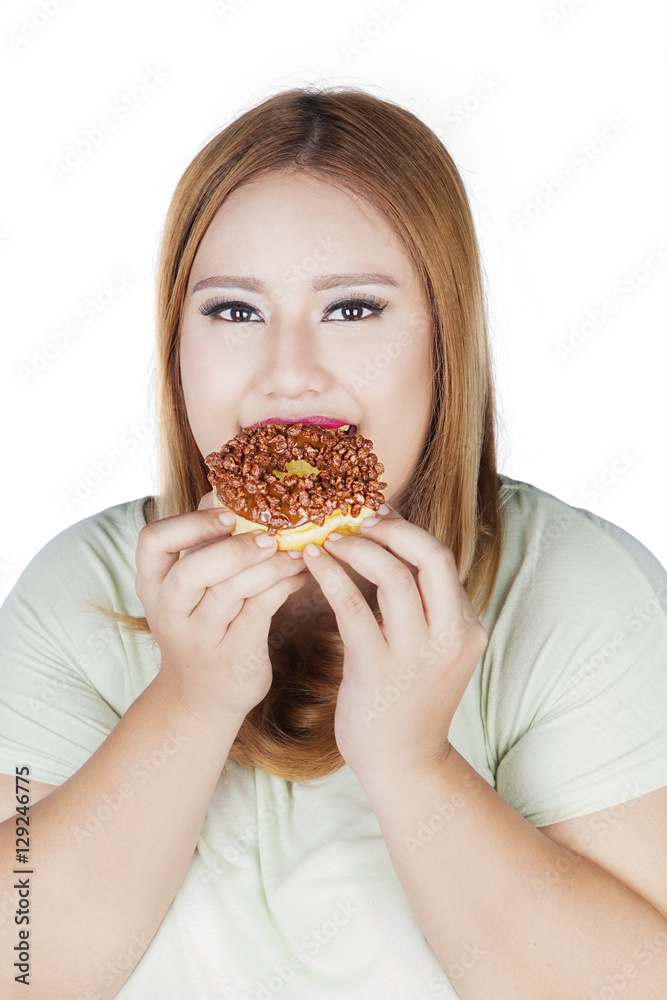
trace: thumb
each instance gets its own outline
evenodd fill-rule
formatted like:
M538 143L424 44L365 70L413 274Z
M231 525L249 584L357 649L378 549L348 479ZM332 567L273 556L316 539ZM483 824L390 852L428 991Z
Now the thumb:
M214 491L210 491L210 492L204 495L200 501L197 509L199 510L210 509L214 508L216 505L214 501Z

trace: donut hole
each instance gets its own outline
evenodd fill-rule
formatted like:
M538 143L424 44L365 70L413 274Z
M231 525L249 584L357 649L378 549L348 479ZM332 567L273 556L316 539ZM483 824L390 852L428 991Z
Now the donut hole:
M310 464L304 459L293 459L286 464L285 471L276 470L272 470L272 474L282 483L287 475L296 474L299 478L303 478L307 476L320 474L320 470Z
M286 426L262 425L239 435L225 444L218 453L211 453L205 460L209 468L208 478L223 503L235 512L239 521L256 527L263 526L272 533L296 531L303 538L306 531L315 531L320 542L332 528L331 519L341 518L352 530L357 529L360 516L377 510L384 498L379 490L386 485L380 478L385 469L372 451L372 440L350 433L357 430L355 424L330 430L301 422Z

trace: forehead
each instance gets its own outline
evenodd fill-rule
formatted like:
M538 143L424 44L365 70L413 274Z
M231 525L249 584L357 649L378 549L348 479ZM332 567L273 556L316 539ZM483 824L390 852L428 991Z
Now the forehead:
M200 244L196 260L209 257L213 253L233 253L235 258L246 254L251 247L255 255L275 254L283 249L290 252L297 248L312 254L317 247L325 247L329 260L338 254L372 254L382 252L386 263L390 262L407 278L411 266L401 242L384 217L366 198L340 185L302 173L282 172L266 175L243 184L231 193L217 211Z
M323 178L296 171L280 171L266 174L243 183L228 196L216 215L215 219L222 219L231 224L241 215L246 216L269 209L272 218L283 219L292 216L297 208L299 218L306 207L324 215L334 215L339 212L366 217L369 224L384 229L389 229L384 219L368 201L350 188Z

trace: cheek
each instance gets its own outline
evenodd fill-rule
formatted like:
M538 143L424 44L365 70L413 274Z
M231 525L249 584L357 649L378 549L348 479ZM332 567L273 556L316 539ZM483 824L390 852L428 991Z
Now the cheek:
M236 417L239 379L239 373L235 371L234 360L227 352L219 352L215 357L194 339L189 340L185 336L181 344L180 357L181 378L188 419L197 444L204 455L218 447L237 433Z
M374 400L368 399L364 405L367 416L367 434L373 442L375 452L385 468L381 479L388 484L384 492L387 502L391 503L409 483L424 447L430 419L430 410L426 407L417 409L410 397L403 397L389 404L379 399L374 407Z
M421 437L422 427L427 430L432 408L432 365L430 351L430 344L406 333L401 341L396 336L383 342L360 363L355 364L353 382L358 388L359 397L369 404L369 410L382 415L383 422L393 426L401 439L406 438Z
M422 340L413 335L410 339L405 335L402 344L397 341L390 362L380 352L375 362L375 372L367 368L368 383L363 392L364 406L373 427L372 437L380 461L385 465L384 481L389 484L384 494L389 502L407 485L424 447L432 415L432 366L429 341ZM391 355L391 342L385 350L385 355Z
M211 367L206 365L202 355L184 345L181 351L181 378L186 406L191 425L196 434L196 425L200 422L202 412L209 408L211 400Z
M417 450L420 452L428 430L433 410L433 360L431 355L432 333L429 327L422 326L406 333L401 353L396 362L396 367L400 384L399 392L404 400L404 413L411 437L418 440Z
M430 339L405 327L400 327L385 331L382 335L361 340L351 348L345 347L339 352L338 363L339 371L361 388L375 395L409 395L417 387L430 386L432 364L430 352Z
M212 404L228 393L231 388L239 382L240 369L239 365L241 352L235 352L233 348L224 343L221 336L203 335L197 331L190 333L184 329L180 347L180 361L182 384L187 395L194 405L198 402Z

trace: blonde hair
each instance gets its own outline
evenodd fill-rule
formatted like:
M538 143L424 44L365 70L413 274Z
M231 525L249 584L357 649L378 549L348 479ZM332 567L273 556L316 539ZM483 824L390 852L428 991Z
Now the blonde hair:
M206 467L189 426L180 377L179 334L185 297L195 255L209 224L228 195L245 182L276 171L300 171L358 193L380 212L401 240L419 278L432 317L433 413L427 440L408 488L391 501L401 514L452 548L461 581L478 615L486 607L497 575L502 533L494 433L494 399L479 253L470 208L461 176L443 144L431 130L408 110L356 88L306 88L280 92L241 115L205 145L187 168L176 188L165 222L157 276L157 335L155 384L160 478L155 517L162 518L195 510L202 496L210 491ZM270 693L246 716L229 755L243 767L255 767L288 780L312 779L332 773L344 765L334 737L334 713L342 672L343 646L327 602L312 600L300 635L279 610L273 617L268 640L274 675ZM99 609L106 616L137 632L151 632L146 620Z

